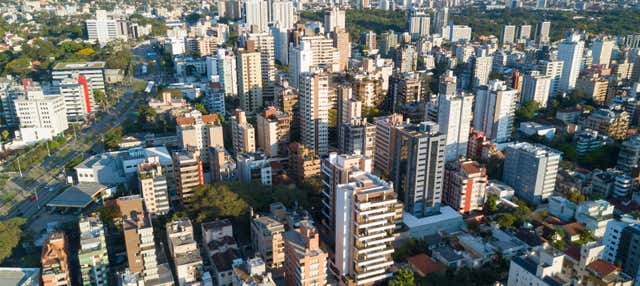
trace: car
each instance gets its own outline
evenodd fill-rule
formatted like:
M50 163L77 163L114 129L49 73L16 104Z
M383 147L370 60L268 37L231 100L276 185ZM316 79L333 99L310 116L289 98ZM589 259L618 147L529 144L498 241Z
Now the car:
M34 202L37 198L35 194L33 194L29 196L29 200L33 202L33 200Z

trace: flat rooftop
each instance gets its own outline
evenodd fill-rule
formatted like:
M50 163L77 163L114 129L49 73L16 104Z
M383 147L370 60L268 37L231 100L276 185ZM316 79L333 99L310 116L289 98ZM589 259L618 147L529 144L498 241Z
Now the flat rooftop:
M103 69L105 66L105 62L99 61L95 61L93 62L61 62L56 64L53 69L56 70L66 70L87 69Z
M0 285L13 286L36 286L40 284L40 268L26 268L4 267L0 267Z
M99 194L108 187L98 183L80 183L80 184L72 186L56 197L46 205L52 207L75 208L84 208L94 201Z

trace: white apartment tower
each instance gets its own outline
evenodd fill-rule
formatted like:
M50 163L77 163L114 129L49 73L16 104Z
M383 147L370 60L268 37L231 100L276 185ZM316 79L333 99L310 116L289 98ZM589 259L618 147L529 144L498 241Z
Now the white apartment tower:
M261 54L260 51L240 49L237 54L238 92L240 99L240 106L242 110L250 114L253 114L261 108L263 104L263 86Z
M577 78L578 78L580 71L584 47L584 42L581 40L579 35L573 34L558 45L558 60L564 62L563 67L562 76L560 82L560 89L563 91L568 91L575 88Z
M609 66L611 59L612 52L616 42L612 39L606 38L598 38L593 42L591 47L592 49L592 55L593 57L592 64Z
M245 16L246 24L251 28L258 29L253 32L264 32L268 31L269 15L269 2L261 0L249 0L245 2Z
M96 10L96 19L91 19L86 21L86 25L88 37L89 41L97 41L101 46L105 46L109 42L119 38L123 38L126 39L126 35L123 35L119 32L117 20L113 19L109 19L105 10Z
M543 61L540 66L541 71L542 70L543 74L550 77L550 92L549 97L554 97L558 96L562 94L564 90L562 88L561 82L564 64L564 61Z
M481 87L477 92L474 113L474 119L473 124L474 130L479 130L484 132L488 137L496 142L506 142L510 140L512 133L515 110L515 102L517 94L517 90L508 88L505 82L495 80L490 82L488 86Z
M474 61L473 87L476 88L480 86L485 85L488 83L492 69L493 65L493 56L483 56L481 57L476 57Z
M301 73L310 72L313 65L313 51L309 42L303 41L296 47L290 48L289 59L289 84L293 87L297 88Z
M390 255L394 252L392 243L395 239L392 233L396 226L395 219L396 213L395 208L398 204L396 194L393 189L393 185L369 173L363 172L351 177L351 182L337 187L336 205L335 254L335 265L339 274L347 279L351 279L354 285L370 285L376 282L390 278L392 274L390 268L394 263Z
M301 135L301 141L307 147L314 150L319 155L324 155L328 154L328 126L329 118L328 114L329 106L329 84L328 75L323 73L306 72L300 75L298 92L299 94L299 115Z
M449 95L442 94L439 96L438 117L438 123L441 132L446 134L446 160L449 161L455 160L461 156L466 155L467 147L471 124L473 117L472 113L473 95L464 93Z
M158 157L149 157L146 161L138 165L138 180L140 191L144 200L144 203L147 210L151 215L163 215L168 213L170 209L169 200L167 176L165 174L166 170L163 170Z
M292 28L294 25L296 20L294 11L293 2L284 0L285 1L276 1L272 2L272 8L271 23L275 26L286 29Z
M520 102L523 103L529 101L535 101L541 106L539 107L545 108L552 93L552 77L548 75L542 74L537 71L531 71L530 73L525 75L523 81L520 98Z
M233 97L238 95L237 75L236 68L236 60L235 56L231 50L225 49L219 49L217 53L217 71L226 97Z
M251 153L255 152L256 148L255 130L252 124L247 121L246 116L244 111L240 110L236 110L235 115L231 117L232 134L233 148L234 154Z

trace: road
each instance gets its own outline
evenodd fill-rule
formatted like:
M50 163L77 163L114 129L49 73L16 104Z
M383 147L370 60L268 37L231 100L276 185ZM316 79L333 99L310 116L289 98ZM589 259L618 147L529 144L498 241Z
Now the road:
M97 150L102 150L102 136L112 129L123 124L126 120L134 115L135 107L145 98L141 96L134 96L136 93L130 90L123 95L118 103L105 114L86 129L77 131L77 136L44 160L41 165L23 171L24 178L12 178L9 182L14 188L22 190L27 193L33 193L37 191L37 201L32 201L27 199L15 205L9 212L9 217L19 216L29 218L37 214L39 209L55 197L66 185L66 179L63 172L51 174L51 170L62 170L67 163L78 155L85 157ZM30 180L23 179L28 177Z

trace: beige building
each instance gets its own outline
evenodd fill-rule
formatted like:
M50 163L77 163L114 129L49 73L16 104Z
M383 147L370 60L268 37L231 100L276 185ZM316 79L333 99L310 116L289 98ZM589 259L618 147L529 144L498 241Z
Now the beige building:
M624 140L626 137L630 122L630 117L628 113L620 108L614 108L610 109L600 109L593 112L585 119L582 127L596 131L601 134L605 134L610 137L619 140Z
M376 128L374 150L374 165L375 173L381 175L381 176L386 174L390 176L393 165L393 153L395 149L394 143L396 136L396 127L400 126L403 122L403 116L400 114L390 114L392 115L374 118Z
M236 58L237 62L238 84L238 93L240 100L240 108L249 114L253 114L259 111L263 104L263 90L261 56L260 52L250 49L239 49Z
M199 155L202 161L208 162L208 149L211 147L224 146L223 135L223 129L217 114L202 115L199 111L193 110L192 112L185 114L185 116L176 119L176 130L179 146L184 149L196 151Z
M247 121L245 111L237 109L234 116L231 117L232 134L233 150L235 154L250 153L254 153L256 150L256 145L255 130L252 124Z
M175 267L175 271L179 286L192 285L196 282L201 281L201 277L203 273L202 264L203 264L198 245L194 237L193 225L188 218L181 218L166 224L167 238L168 245Z
M286 155L288 145L290 140L291 116L288 114L278 110L274 107L270 106L257 116L257 131L258 137L257 142L258 146L263 150L266 156L270 157L274 157Z
M290 230L284 233L284 247L285 257L284 262L285 286L302 286L327 285L327 253L320 248L320 242L318 230L313 225L311 221L305 220L300 222L300 227L294 230Z
M478 162L470 160L460 159L460 160L448 163L445 170L444 179L444 183L443 202L461 213L468 213L472 211L481 211L483 207L486 195L486 190L488 179L485 168L480 166Z
M176 178L176 184L178 197L181 201L183 205L188 205L188 199L192 194L194 189L204 183L204 177L202 163L198 157L192 152L181 150L173 153L172 156L174 163L174 174Z
M289 144L288 156L289 154L289 176L300 182L306 179L320 174L321 161L320 157L316 155L314 151L297 142Z
M581 77L577 79L576 85L576 89L581 90L588 96L597 104L602 105L606 103L607 98L608 80L595 75L590 77Z
M61 231L57 231L50 234L48 238L43 244L41 256L42 274L42 286L71 286L69 263L68 259L66 235Z
M158 157L149 157L146 161L138 165L138 178L140 193L142 194L147 211L152 215L162 215L168 213L170 209L167 178L165 174L165 171L159 162Z
M252 219L251 228L251 238L253 249L263 260L270 268L281 268L284 261L284 247L283 234L285 230L284 225L276 219L269 216L257 216Z

